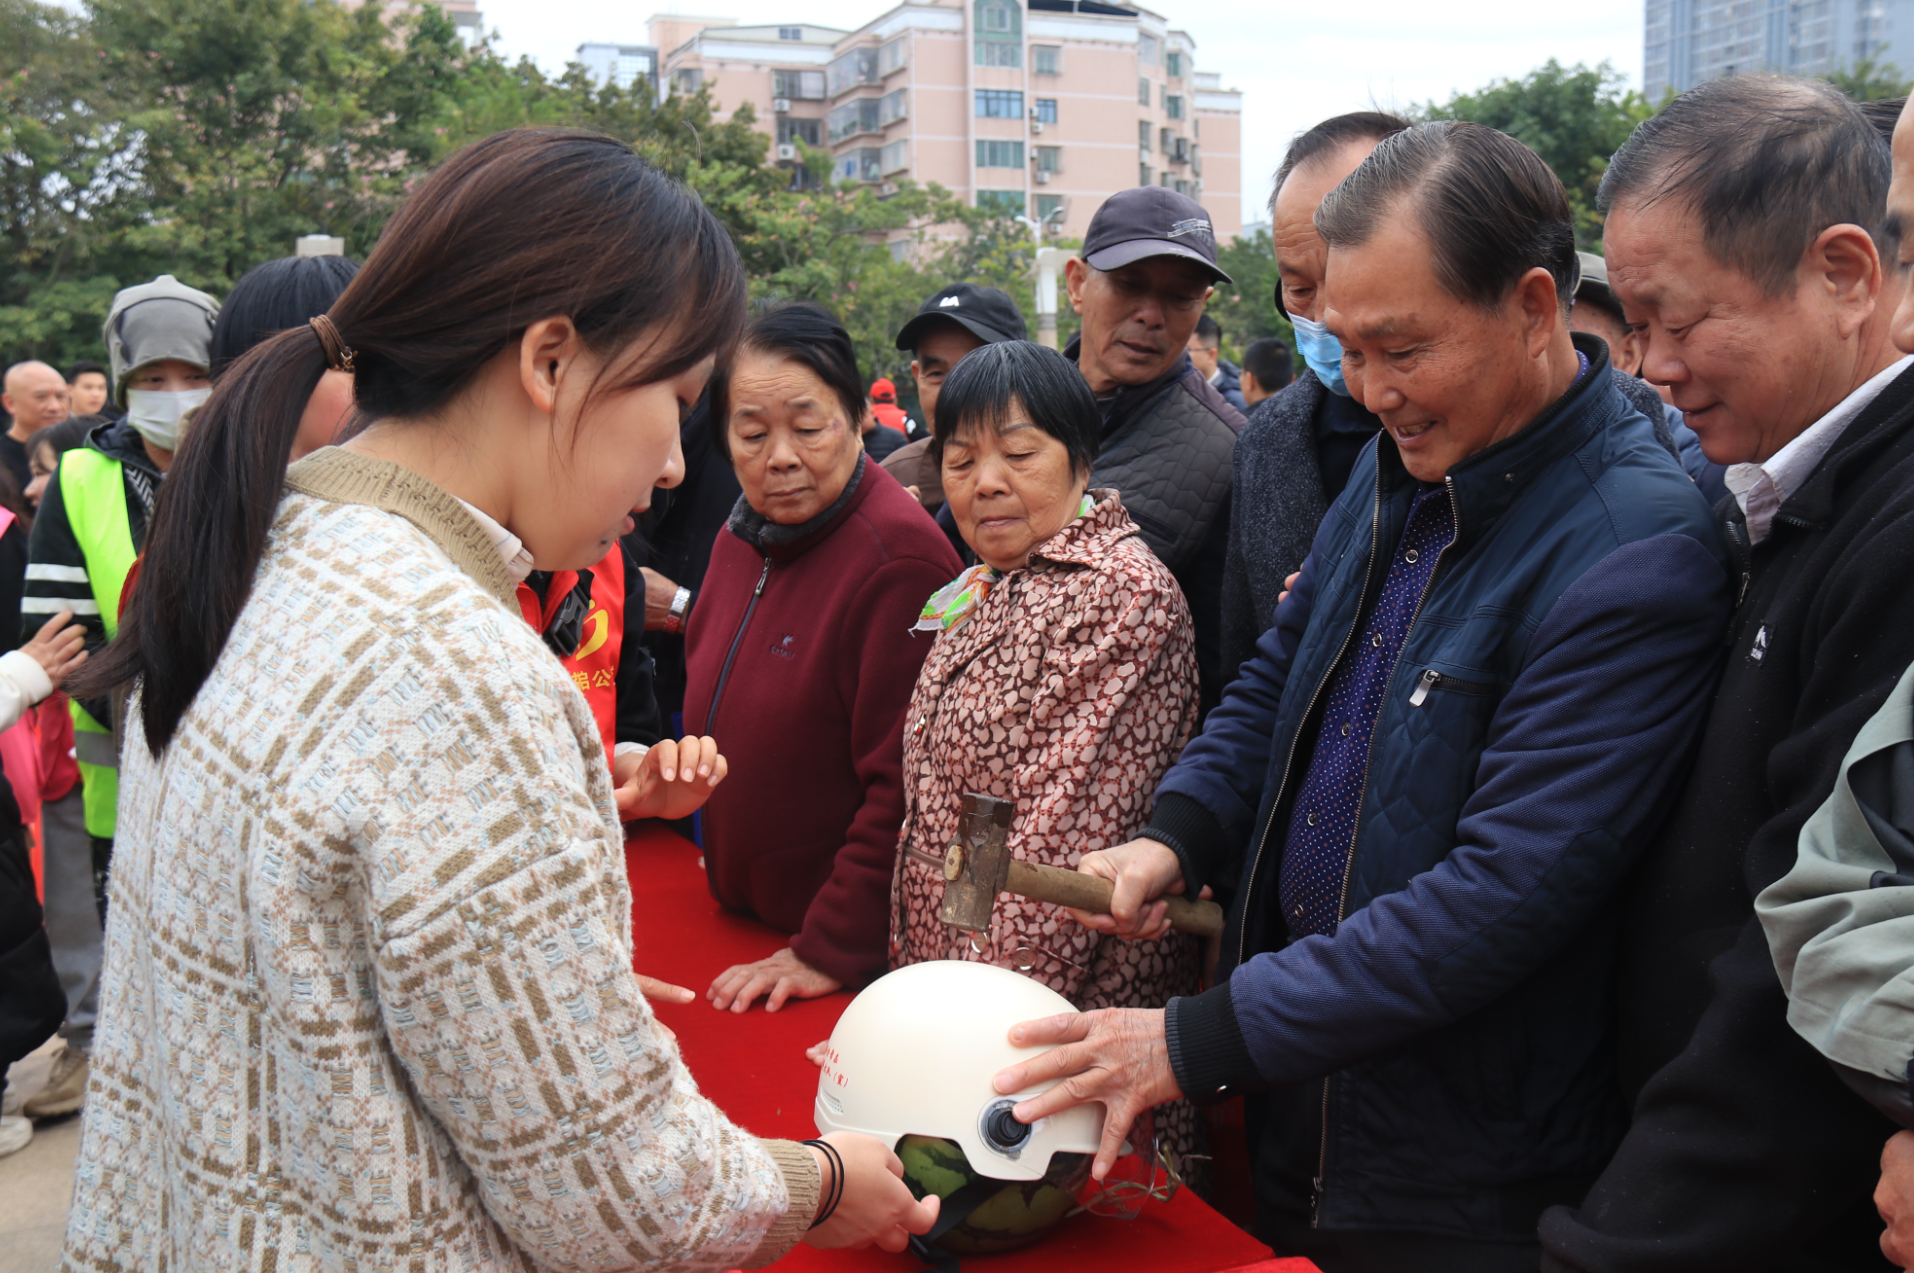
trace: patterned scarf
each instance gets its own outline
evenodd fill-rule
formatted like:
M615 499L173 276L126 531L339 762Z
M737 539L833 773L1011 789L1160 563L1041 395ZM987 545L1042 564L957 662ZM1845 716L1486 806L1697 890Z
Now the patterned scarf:
M930 597L913 629L917 631L948 632L964 623L983 602L1002 577L1002 573L987 565L982 564L968 568ZM1081 501L1072 522L1088 515L1095 507L1095 500L1086 492Z

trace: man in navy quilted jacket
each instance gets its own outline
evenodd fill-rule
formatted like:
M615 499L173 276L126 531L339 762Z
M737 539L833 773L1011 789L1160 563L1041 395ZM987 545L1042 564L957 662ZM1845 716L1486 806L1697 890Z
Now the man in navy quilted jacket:
M1125 936L1161 934L1165 892L1230 891L1230 920L1213 989L1154 1011L1107 1011L1017 1027L1013 1042L1067 1044L999 1076L999 1090L1065 1073L1075 1079L1017 1107L1027 1120L1082 1099L1107 1102L1106 1160L1137 1111L1181 1094L1204 1104L1248 1094L1258 1234L1283 1254L1309 1255L1327 1273L1532 1273L1541 1262L1536 1221L1548 1205L1579 1200L1621 1138L1627 1121L1616 1083L1612 1000L1619 884L1666 814L1709 704L1731 601L1725 553L1701 495L1611 379L1604 342L1570 333L1566 313L1578 276L1569 204L1556 176L1519 141L1475 123L1432 122L1389 137L1323 202L1315 221L1329 248L1324 322L1342 346L1346 383L1384 425L1321 526L1298 581L1238 679L1166 779L1142 838L1085 859L1082 869L1116 880L1115 916L1079 919Z

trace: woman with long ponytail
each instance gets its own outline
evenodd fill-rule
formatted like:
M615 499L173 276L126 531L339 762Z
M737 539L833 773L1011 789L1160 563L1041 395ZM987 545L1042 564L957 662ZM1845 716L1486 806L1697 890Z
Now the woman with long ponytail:
M744 321L745 283L731 242L701 203L611 139L556 129L496 135L455 155L411 196L330 313L254 347L220 379L164 482L120 630L77 692L129 694L101 1009L65 1264L73 1268L522 1270L759 1268L805 1237L819 1246L902 1245L933 1222L936 1203L914 1203L886 1146L856 1135L801 1145L749 1137L700 1095L632 972L631 907L609 777L591 710L515 608L516 579L595 562L680 469L678 425ZM358 432L287 467L312 388L328 369L354 373ZM687 744L671 781L689 803L709 791L713 757Z

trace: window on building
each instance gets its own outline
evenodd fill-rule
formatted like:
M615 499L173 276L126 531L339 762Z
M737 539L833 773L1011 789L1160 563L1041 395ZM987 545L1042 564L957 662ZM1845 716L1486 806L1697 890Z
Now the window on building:
M1035 146L1033 150L1036 170L1050 173L1062 172L1061 146Z
M1023 114L1023 95L1020 91L985 89L977 89L975 93L975 116L981 118L1020 119Z
M880 61L880 74L888 74L905 66L907 62L909 36L901 36L882 46Z
M909 166L909 140L900 140L883 146L880 152L880 172L886 175L905 169Z
M1036 198L1037 214L1038 220L1053 229L1061 222L1062 217L1057 215L1064 209L1064 196L1058 195L1038 194ZM1057 220L1052 221L1053 215Z
M976 144L976 165L980 167L1003 168L1021 168L1024 163L1024 143L1020 141L977 139Z
M803 37L802 27L780 26L779 31L779 40L800 41Z
M1037 74L1056 75L1061 73L1062 50L1060 46L1031 45L1032 71Z
M904 118L908 115L908 90L899 89L879 99L878 124L882 126Z
M777 119L777 141L781 144L800 142L814 147L822 144L822 121L814 118L808 119L785 116Z
M1139 186L1148 186L1152 184L1152 170L1148 164L1139 164Z
M1158 149L1167 156L1173 153L1174 141L1170 128L1164 127L1159 130Z
M1140 33L1138 37L1138 59L1143 65L1154 66L1160 62L1161 42L1156 36L1146 33Z
M650 78L654 69L652 56L645 54L634 54L621 51L616 58L613 73L613 81L619 88L628 89L640 80Z
M673 73L672 81L675 91L688 95L698 92L703 82L703 70L699 68L681 68Z
M987 66L1017 67L1021 65L1021 9L1016 0L974 0L975 64Z
M795 192L817 190L822 184L816 174L806 165L790 165L786 170L791 176L785 189Z
M1184 55L1180 52L1173 51L1166 54L1165 63L1166 74L1171 78L1180 78L1184 74L1183 63Z
M827 116L829 139L834 142L866 132L876 132L879 128L879 99L866 97L852 100L832 109Z
M1152 123L1147 120L1140 120L1139 125L1139 143L1142 150L1148 152L1152 147Z
M881 180L881 150L877 147L860 147L839 156L834 171L839 180L875 182Z
M1174 184L1176 192L1186 196L1191 194L1191 184L1188 180L1182 179L1177 179Z
M1150 81L1146 78L1139 78L1138 100L1140 105L1148 107L1151 103Z
M1167 188L1173 187L1174 181L1173 175L1166 170L1159 173L1159 182L1160 186Z
M1023 191L987 190L978 190L977 195L977 207L1004 215L1022 215L1025 211L1025 197Z
M1058 122L1058 104L1057 99L1036 98L1034 102L1034 106L1032 118L1037 122L1047 124L1054 124Z
M1192 131L1195 138L1200 140L1200 118L1192 119Z
M773 97L804 100L821 100L825 97L826 79L824 71L774 70L773 75Z
M829 66L827 76L829 93L834 96L859 85L876 83L878 79L877 66L878 50L874 47L866 46L850 50L832 61Z
M1184 118L1184 98L1176 95L1166 95L1164 102L1164 108L1166 116L1171 119L1180 120Z

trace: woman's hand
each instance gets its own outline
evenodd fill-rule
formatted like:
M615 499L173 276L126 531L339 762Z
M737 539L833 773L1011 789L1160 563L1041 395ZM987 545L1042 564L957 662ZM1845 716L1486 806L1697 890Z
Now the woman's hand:
M830 1041L826 1039L808 1048L805 1054L807 1059L816 1066L820 1068L825 1064L828 1058Z
M744 1013L758 996L768 994L765 1006L767 1012L777 1012L791 996L802 999L821 997L842 989L842 983L806 964L787 946L766 959L731 967L717 977L705 994L716 1009Z
M648 1001L686 1005L695 1001L696 993L692 989L670 983L635 972L640 991Z
M824 1138L842 1155L845 1177L841 1201L829 1220L809 1232L804 1241L819 1249L863 1248L874 1243L886 1252L903 1252L911 1235L927 1233L937 1220L941 1199L932 1194L919 1203L902 1180L903 1165L892 1150L874 1138L852 1133L832 1133ZM821 1181L820 1210L832 1192L832 1165L823 1152L811 1146L811 1152L818 1161Z
M1069 909L1071 917L1088 929L1134 941L1159 940L1170 931L1166 904L1160 899L1166 895L1181 894L1185 889L1181 864L1173 851L1158 841L1142 838L1083 856L1077 870L1109 880L1114 884L1110 916ZM1209 897L1207 886L1199 896Z
M1100 1101L1106 1109L1102 1138L1092 1169L1093 1178L1102 1182L1120 1155L1123 1141L1136 1117L1153 1106L1182 1097L1168 1055L1164 1010L1108 1009L1063 1015L1013 1025L1008 1036L1014 1047L1060 1044L1044 1054L1000 1071L993 1080L994 1090L1005 1095L1061 1077L1054 1087L1017 1105L1012 1114L1026 1125L1080 1104Z
M729 769L713 738L689 736L679 741L661 740L641 756L629 753L613 760L614 794L620 820L626 822L655 817L669 819L684 818L703 806Z
M58 689L70 673L86 660L87 655L84 649L85 629L79 625L66 626L74 617L70 610L63 610L48 620L22 649L42 667L54 688Z

